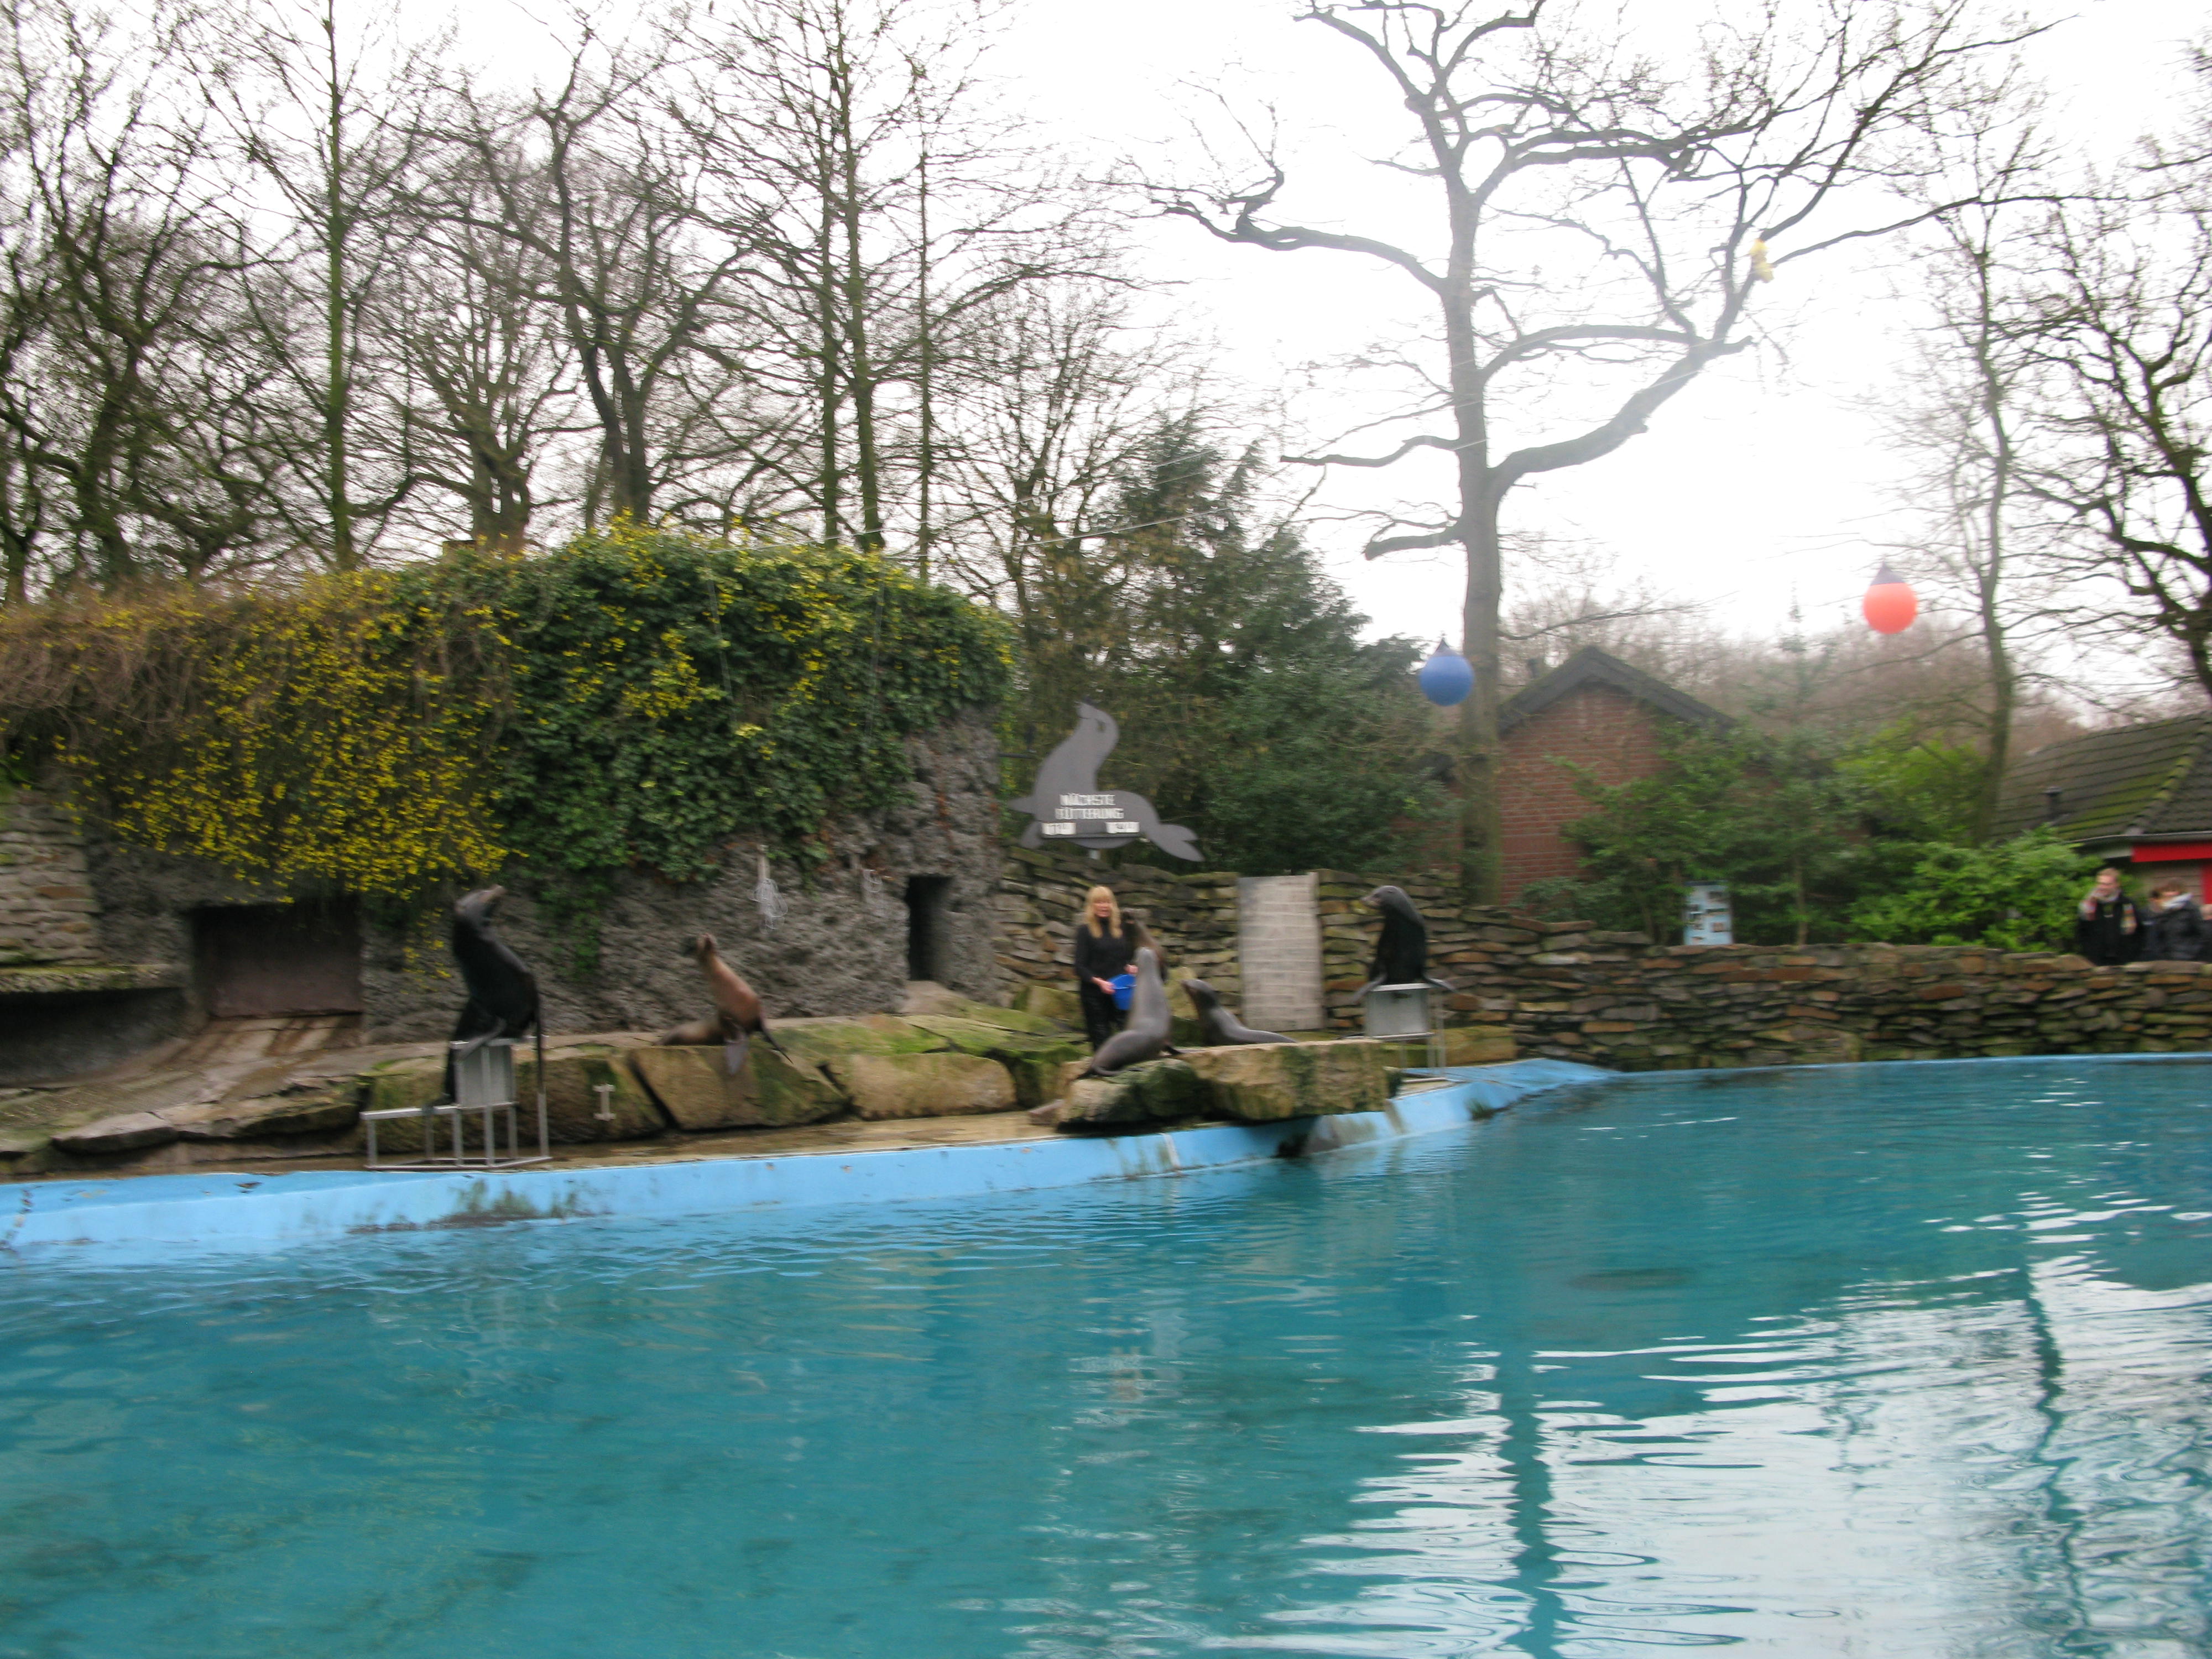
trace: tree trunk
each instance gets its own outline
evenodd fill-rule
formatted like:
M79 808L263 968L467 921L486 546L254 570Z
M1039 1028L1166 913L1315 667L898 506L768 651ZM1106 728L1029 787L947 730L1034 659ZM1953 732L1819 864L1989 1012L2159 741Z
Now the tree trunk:
M1502 813L1498 791L1501 754L1498 726L1501 684L1498 623L1501 583L1498 501L1483 490L1468 496L1477 506L1463 541L1467 573L1462 624L1462 650L1474 672L1474 690L1461 706L1455 780L1461 796L1461 872L1462 887L1469 902L1499 903L1503 893Z
M343 198L344 169L343 86L336 47L334 5L326 5L322 21L329 55L327 68L328 106L325 164L327 193L325 213L327 370L324 418L328 505L331 534L331 562L337 571L351 570L357 565L350 505L347 428L349 413L349 376L346 350L345 248L348 214Z

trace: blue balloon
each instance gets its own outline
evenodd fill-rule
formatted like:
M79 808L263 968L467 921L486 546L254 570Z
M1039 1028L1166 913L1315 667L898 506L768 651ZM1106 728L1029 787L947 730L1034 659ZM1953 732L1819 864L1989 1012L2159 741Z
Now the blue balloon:
M1418 673L1418 683L1423 696L1434 705L1450 708L1464 701L1474 688L1474 671L1466 659L1440 642L1434 654L1424 663Z

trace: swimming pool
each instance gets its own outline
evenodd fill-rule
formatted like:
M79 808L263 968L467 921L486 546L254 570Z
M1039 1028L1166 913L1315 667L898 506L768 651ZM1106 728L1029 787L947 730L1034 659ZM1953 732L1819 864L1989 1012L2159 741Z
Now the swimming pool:
M533 1656L629 1659L1297 1653L1588 1656L1718 1644L1778 1655L2194 1656L2208 1647L2207 1370L2212 1346L2212 1068L2199 1063L1983 1063L1645 1077L1549 1095L1468 1132L1211 1175L944 1204L384 1237L153 1267L21 1263L0 1273L0 1656Z

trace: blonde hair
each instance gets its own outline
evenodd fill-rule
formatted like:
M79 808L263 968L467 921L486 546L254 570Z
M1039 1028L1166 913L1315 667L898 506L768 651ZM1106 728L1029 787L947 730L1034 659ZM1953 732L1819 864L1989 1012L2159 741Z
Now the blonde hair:
M1088 924L1094 937L1103 937L1091 908L1098 899L1103 898L1110 906L1109 927L1113 936L1119 937L1122 934L1122 920L1118 901L1111 889L1102 884L1091 887L1085 896L1079 918L1079 924Z

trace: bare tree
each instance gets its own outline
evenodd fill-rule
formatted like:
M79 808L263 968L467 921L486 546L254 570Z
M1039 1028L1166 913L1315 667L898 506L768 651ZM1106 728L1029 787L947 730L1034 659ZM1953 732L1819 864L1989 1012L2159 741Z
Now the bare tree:
M1385 454L1308 457L1317 465L1381 467L1433 450L1451 457L1453 507L1443 520L1395 526L1369 544L1367 556L1452 545L1467 562L1462 641L1476 676L1458 732L1463 878L1472 894L1495 896L1498 874L1498 732L1502 507L1516 485L1610 455L1712 363L1751 344L1751 297L1759 281L1826 249L1926 219L1934 210L1881 193L1905 169L1902 141L1923 142L1939 121L1929 95L1961 60L2005 43L1972 30L1966 0L1869 4L1825 0L1802 17L1770 5L1747 25L1711 22L1678 75L1630 53L1607 30L1546 0L1502 11L1392 0L1343 0L1301 14L1361 52L1412 119L1408 158L1383 163L1431 186L1440 233L1437 252L1285 217L1279 207L1291 179L1265 143L1252 179L1205 188L1152 186L1156 202L1225 240L1275 252L1331 251L1380 261L1412 284L1437 321L1437 362L1409 418L1441 416L1444 431L1418 430ZM1575 430L1516 445L1503 436L1508 422L1552 424L1573 404L1593 411Z
M2045 399L2037 422L2038 462L2024 482L2041 501L2059 509L2077 533L2082 573L2118 582L2129 601L2102 620L2103 631L2124 637L2152 629L2179 650L2198 687L2212 696L2212 156L2189 150L2174 158L2150 146L2144 164L2094 199L2066 204L2049 216L2043 240L2045 264L2026 284L2033 313L2033 360L2045 374ZM2201 110L2212 111L2212 59L2196 59Z
M13 9L0 35L0 122L6 131L0 282L0 503L5 506L6 597L20 604L39 586L83 582L110 589L144 575L198 578L263 560L277 502L271 460L289 436L290 410L256 349L239 297L252 264L204 114L192 112L195 67L175 15L158 14L127 43L104 21L52 4Z
M1904 401L1888 395L1869 401L1910 465L1900 495L1921 511L1926 528L1902 551L1939 604L1954 600L1967 612L1986 684L1976 716L1984 763L1972 827L1979 838L1993 833L2026 679L2021 650L2048 627L2054 573L2044 515L2024 483L2021 439L2044 392L2033 320L2021 303L2022 255L2030 252L2033 226L2060 203L2053 147L2042 128L2040 96L2021 85L1977 86L1960 102L1978 120L1961 134L1959 165L1976 199L1945 208L1931 223L1929 252L1919 263L1934 317L1919 338L1916 386Z

